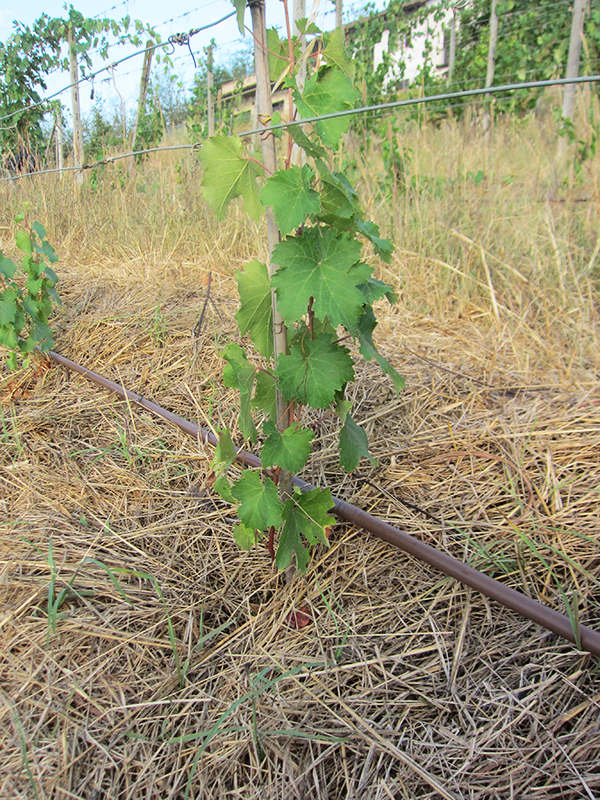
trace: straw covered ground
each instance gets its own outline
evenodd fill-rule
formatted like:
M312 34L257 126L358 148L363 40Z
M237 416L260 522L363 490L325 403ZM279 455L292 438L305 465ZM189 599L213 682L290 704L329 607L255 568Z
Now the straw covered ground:
M330 549L316 551L307 575L288 582L276 573L264 546L245 554L232 541L233 511L207 489L211 448L60 367L42 365L2 378L0 446L1 657L0 798L109 800L186 798L361 798L592 798L600 795L600 679L597 659L347 523L334 526ZM400 397L372 365L357 360L357 379L351 390L356 418L367 428L378 467L365 462L349 477L336 464L334 418L312 419L319 440L304 478L570 616L600 631L600 415L598 285L600 171L597 158L556 173L554 133L533 119L526 123L498 122L488 142L469 124L454 122L397 133L414 154L395 188L387 182L380 142L360 136L347 144L367 207L399 247L391 266L375 262L378 276L396 286L400 302L379 308L378 344L407 381ZM56 351L206 427L236 426L236 396L222 386L220 348L237 333L234 271L249 258L266 257L263 230L236 211L222 224L205 208L189 156L168 155L140 167L131 181L114 166L78 193L70 182L38 178L2 192L2 250L11 252L11 218L26 198L56 247L63 305L55 321ZM209 271L211 296L200 331L193 332L207 295Z

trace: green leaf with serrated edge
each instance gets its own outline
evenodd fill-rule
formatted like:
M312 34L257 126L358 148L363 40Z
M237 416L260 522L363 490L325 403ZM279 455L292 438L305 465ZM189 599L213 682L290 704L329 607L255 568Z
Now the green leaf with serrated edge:
M312 342L308 333L299 345L292 345L290 355L280 355L277 360L277 375L279 386L285 399L290 400L294 398L303 404L316 408L326 408L334 401L336 392L354 377L353 361L347 348L335 343L333 335L320 333Z
M35 318L38 316L39 306L37 302L28 297L25 297L22 302L23 311L31 317Z
M389 375L395 388L398 393L404 389L405 383L404 379L378 351L374 344L372 336L374 330L378 323L370 306L365 306L365 312L359 320L358 337L360 353L368 360L374 359L379 365L383 373Z
M275 377L266 372L259 370L256 374L255 392L252 401L252 408L261 410L269 417L274 420L277 416L276 405L276 390Z
M256 178L260 171L258 165L246 156L242 142L238 137L214 136L207 140L199 152L199 157L204 169L203 186L206 199L219 220L225 217L228 204L236 197L242 196L246 212L257 221L261 214L260 193Z
M298 89L294 90L293 95L300 117L304 119L325 114L334 113L353 108L360 97L360 93L351 84L347 76L336 68L330 67L322 67L308 79L302 94ZM316 130L323 143L333 149L337 149L340 138L349 128L351 121L350 115L316 122Z
M247 0L231 0L237 12L237 22L239 31L242 36L246 35L245 34L244 21L244 14L247 3Z
M17 313L17 292L10 286L4 290L0 296L0 325L5 325L13 322Z
M213 489L224 501L233 505L237 505L237 502L231 492L231 484L225 475L221 475L214 480Z
M379 236L379 228L374 222L357 219L356 222L358 229L365 237L371 241L377 254L384 262L389 263L394 249L393 244L388 240Z
M11 280L13 278L17 268L15 264L8 258L3 255L0 250L0 272L7 280Z
M344 176L332 172L320 167L320 175L319 184L322 213L318 215L318 219L342 231L351 229L354 225L358 215L357 195L353 188Z
M233 528L233 536L238 546L245 551L251 551L256 542L257 536L256 531L252 528L247 527L240 523Z
M354 80L356 68L355 63L346 52L345 47L345 33L343 28L340 27L333 30L330 34L328 42L323 51L323 56L328 66L335 66L348 77L352 83Z
M366 264L357 272L352 269L357 263L360 256L361 243L346 234L322 227L305 228L301 236L290 236L274 247L272 259L280 267L270 280L277 293L277 307L288 326L306 314L310 297L314 298L313 311L321 319L327 317L333 326L344 325L350 332L354 332L365 298L356 285L366 282L372 271Z
M4 325L0 325L0 344L10 349L16 349L18 340L17 331L9 324Z
M33 325L30 335L33 340L35 346L36 342L40 346L41 350L45 352L52 347L54 343L52 330L48 325L43 322L38 322Z
M336 393L335 402L335 406L334 410L336 414L340 419L344 423L348 414L352 407L352 402L345 399L344 396L344 391L339 391L341 392Z
M36 296L39 292L42 286L43 278L36 278L30 277L26 282L25 287L31 296Z
M220 355L228 362L223 371L223 378L225 386L240 390L240 427L245 438L251 442L256 441L257 432L251 413L251 399L256 369L247 359L244 352L240 346L231 342Z
M274 27L267 29L267 42L270 80L274 82L278 81L289 65L287 43L280 40L278 32Z
M311 430L302 428L297 424L293 424L281 432L277 428L271 420L266 420L263 424L263 432L269 437L265 440L261 453L261 459L264 467L275 466L293 473L299 472L305 464L311 452L311 445L314 435Z
M282 123L282 117L280 111L274 111L271 118L270 125L278 125ZM277 139L281 139L283 135L284 131L283 129L272 130L271 132L273 136Z
M230 431L226 428L218 432L218 441L210 467L217 475L221 475L227 471L236 458L236 449L232 441Z
M289 133L296 144L303 149L306 154L311 157L318 160L327 157L327 151L319 144L313 141L305 134L300 125L295 125L288 128Z
M53 287L58 281L58 277L51 268L45 266L44 272L45 276L48 280Z
M280 534L275 562L278 569L283 570L291 563L292 553L296 553L296 563L299 573L303 574L306 570L309 558L309 549L303 544L302 536L312 545L319 543L329 546L325 532L325 528L333 524L335 520L327 514L332 509L334 505L330 490L314 489L302 494L296 489L294 496L286 501L283 512L284 526Z
M309 22L308 18L302 18L294 21L295 26L296 26L301 34L317 35L322 32L320 28L313 22Z
M349 473L353 471L358 465L361 457L367 458L373 466L377 465L378 461L370 456L368 446L368 439L366 433L353 419L348 413L344 425L341 430L339 439L340 459L340 466Z
M385 296L391 304L397 303L397 297L392 287L377 279L370 277L364 284L360 284L358 287L363 293L367 305L372 306L375 301Z
M47 236L45 227L40 223L36 221L32 224L32 228L38 236L43 243Z
M32 245L30 236L28 232L23 230L16 231L15 239L18 249L27 255L31 255L32 251Z
M279 498L277 488L272 480L266 478L264 484L259 472L246 470L238 481L233 484L232 494L240 503L238 510L238 515L244 525L250 528L265 531L272 526L278 528L282 522L283 504Z
M240 307L235 315L242 337L247 331L253 343L260 354L266 358L271 358L273 354L272 309L271 287L267 267L258 261L253 261L244 265L243 270L235 273L240 300Z
M41 255L46 256L51 263L55 263L59 260L55 253L54 249L47 241L43 241L41 246L36 244L34 249Z
M286 235L300 226L309 215L320 213L321 207L318 193L312 187L316 173L306 164L302 167L292 166L286 170L280 170L268 179L261 193L261 202L266 206L272 206L274 211L278 226L282 235Z

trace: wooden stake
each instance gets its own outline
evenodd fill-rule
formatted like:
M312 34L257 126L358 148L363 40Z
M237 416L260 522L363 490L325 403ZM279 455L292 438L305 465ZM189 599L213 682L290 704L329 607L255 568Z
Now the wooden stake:
M62 114L59 110L56 117L55 128L56 161L57 168L59 169L59 179L62 179L63 175L62 171L63 167L63 141L62 118Z
M83 135L79 99L79 91L78 82L79 80L77 58L73 36L72 28L68 27L68 45L71 87L71 98L73 122L73 142L74 166L79 169L76 173L76 180L78 185L81 185L83 181L83 170L81 169L83 165Z
M568 79L577 78L579 73L580 54L581 50L584 15L584 0L575 0L573 8L573 12L566 77ZM576 94L577 88L575 84L565 86L563 98L563 105L562 114L563 118L572 120L574 112Z
M149 83L150 72L153 53L153 41L148 41L146 45L146 50L144 56L143 68L142 72L136 117L133 131L131 135L131 152L135 152L136 140L137 134L142 116L145 110L146 101ZM133 163L133 158L130 163L130 167Z
M208 136L214 136L215 132L214 104L213 89L213 45L211 41L207 49L207 95L208 117Z
M259 0L250 6L254 39L254 45L256 76L256 99L259 120L266 123L272 115L271 86L269 72L265 15L265 0ZM283 319L277 310L276 295L272 291L274 358L287 353L287 331ZM274 173L277 168L275 140L271 132L262 136L262 160L269 173ZM273 209L268 207L266 211L269 253L272 254L274 248L281 240ZM292 422L291 408L284 400L281 393L277 391L277 419L279 430L285 430ZM282 471L279 484L281 493L288 496L292 494L292 474ZM273 275L278 268L270 258L268 274Z
M343 0L335 0L335 7L336 19L335 28L342 28L343 6Z
M498 18L496 8L497 4L497 0L492 0L492 5L490 17L490 36L486 80L485 88L489 88L493 84L495 68L495 55L497 43L498 31ZM483 127L484 132L488 130L491 122L490 109L491 95L487 94L486 110L484 114Z

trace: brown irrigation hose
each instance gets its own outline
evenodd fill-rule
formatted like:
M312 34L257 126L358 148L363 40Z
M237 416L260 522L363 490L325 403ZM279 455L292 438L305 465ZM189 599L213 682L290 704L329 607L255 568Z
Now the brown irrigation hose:
M580 624L576 634L568 617L534 600L467 565L355 507L334 497L336 515L411 554L439 570L537 623L595 655L600 657L600 633ZM175 424L186 433L213 445L217 445L217 438L210 432L174 414L115 383L54 352L46 354L56 362L149 411ZM259 458L242 450L238 450L237 459L248 466L258 467L262 466ZM315 488L296 477L293 483L304 491Z

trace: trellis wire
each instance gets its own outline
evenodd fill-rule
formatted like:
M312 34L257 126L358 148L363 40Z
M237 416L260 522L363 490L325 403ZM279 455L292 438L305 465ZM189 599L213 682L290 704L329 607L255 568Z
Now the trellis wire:
M216 21L201 27L194 28L186 33L171 35L166 42L156 44L133 53L107 65L98 70L83 77L77 81L50 95L38 102L26 107L12 112L4 116L0 117L0 122L9 119L32 109L40 107L49 101L59 96L69 90L73 87L85 82L93 79L101 73L112 69L120 64L137 56L146 54L160 48L171 46L175 44L186 44L190 38L198 33L216 26L238 13L235 10Z
M348 109L337 112L302 119L298 119L240 132L234 135L241 137L268 132L319 121L354 115L372 113L387 109L391 109L432 102L438 102L469 97L475 97L488 94L534 88L541 88L560 85L595 83L600 82L600 75L545 80L481 88L421 97L367 106L355 109ZM191 149L193 154L202 144L197 143L193 145L176 145L142 150L108 157L88 166L80 167L63 167L62 171L90 169L124 158L169 150ZM62 170L56 168L48 170L42 170L1 179L0 182L13 181L21 178L57 172Z

